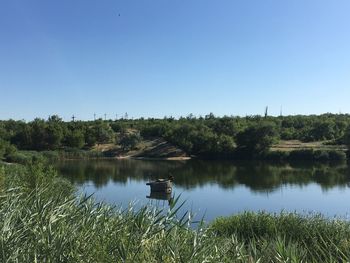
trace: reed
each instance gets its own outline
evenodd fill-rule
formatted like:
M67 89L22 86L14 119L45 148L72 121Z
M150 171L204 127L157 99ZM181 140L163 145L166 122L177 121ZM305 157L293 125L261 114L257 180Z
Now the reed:
M194 228L191 213L179 215L181 205L179 196L168 210L160 210L146 206L138 210L131 204L128 208L114 207L95 202L91 196L76 196L73 186L58 177L53 169L41 164L25 166L0 166L0 262L150 262L338 262L349 261L349 224L343 221L333 221L317 216L303 217L289 214L276 215L247 213L227 218L221 218L207 226L201 221Z

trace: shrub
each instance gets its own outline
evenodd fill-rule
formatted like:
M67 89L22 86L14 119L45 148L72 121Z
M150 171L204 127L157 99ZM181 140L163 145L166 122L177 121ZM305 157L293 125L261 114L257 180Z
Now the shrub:
M266 153L274 142L276 141L277 137L277 133L275 125L271 123L260 123L247 128L243 131L238 133L236 137L236 142L238 151L244 155L251 156L257 156Z
M47 159L47 160L53 162L51 161L55 161L59 160L59 152L57 151L44 151L42 152L41 152L44 158Z
M122 134L120 140L119 138L119 143L123 149L124 150L130 150L134 149L136 145L140 142L142 138L141 137L138 133L124 133L126 134Z
M34 151L17 151L7 156L6 161L8 162L22 164L26 165L27 164L31 164L32 162L39 161L44 161L44 158L42 154L38 152Z
M85 141L84 134L79 130L73 130L68 133L66 137L66 144L68 147L79 148L79 149L83 147L85 143Z
M58 153L60 159L86 159L102 157L104 156L102 152L96 151L88 151L75 148L66 147L64 150L65 151L61 151Z
M17 150L15 146L10 144L9 142L5 141L0 138L0 160L5 157L5 158L9 155L14 154L16 151Z

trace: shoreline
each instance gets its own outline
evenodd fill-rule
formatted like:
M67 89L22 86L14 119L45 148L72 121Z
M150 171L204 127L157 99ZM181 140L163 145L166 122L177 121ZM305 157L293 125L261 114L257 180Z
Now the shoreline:
M131 157L126 157L127 159L144 160L159 160L176 161L185 161L193 159L191 158L193 157L188 157L182 156L184 157L137 157L129 156ZM124 159L126 158L121 158Z

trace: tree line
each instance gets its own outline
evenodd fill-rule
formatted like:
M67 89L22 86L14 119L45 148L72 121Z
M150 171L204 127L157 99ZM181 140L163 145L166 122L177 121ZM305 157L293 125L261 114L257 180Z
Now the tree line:
M350 114L337 114L282 116L277 117L256 115L243 117L231 116L217 117L212 113L202 117L196 117L191 115L177 119L170 117L165 117L161 119L150 118L110 120L80 121L74 121L66 122L56 115L50 117L46 120L38 118L30 122L10 120L0 121L0 157L8 155L17 149L22 150L49 151L69 148L88 149L97 144L113 143L121 145L123 149L127 150L134 147L142 138L147 139L157 137L161 137L182 149L189 154L201 157L207 157L228 158L234 155L253 157L261 155L268 151L272 144L280 140L300 140L305 142L318 141L327 141L331 144L350 144Z

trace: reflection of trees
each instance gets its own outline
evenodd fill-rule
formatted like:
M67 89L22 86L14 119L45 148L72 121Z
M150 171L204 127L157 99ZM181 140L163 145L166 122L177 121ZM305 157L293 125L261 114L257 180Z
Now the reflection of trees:
M186 162L164 161L124 160L100 160L90 161L70 161L59 163L57 166L60 174L66 177L74 183L78 184L82 184L88 181L93 182L96 187L101 187L111 181L115 183L126 184L128 179L145 182L146 181L158 178L165 178L171 174L175 177L175 185L188 189L202 186L210 184L216 184L223 188L233 188L237 185L244 185L255 191L272 191L281 186L288 184L301 186L316 183L320 185L324 189L329 189L336 186L347 187L350 181L350 176L349 169L346 164L331 165L327 164L294 163L288 164L276 164L249 162L207 161L200 161L194 160Z

